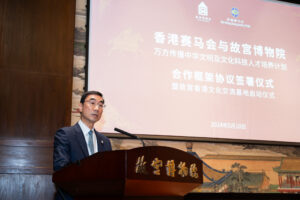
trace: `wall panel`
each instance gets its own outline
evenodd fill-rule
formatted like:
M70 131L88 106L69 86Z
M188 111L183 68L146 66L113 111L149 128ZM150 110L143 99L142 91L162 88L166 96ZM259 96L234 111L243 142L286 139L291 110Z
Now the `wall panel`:
M3 114L0 118L0 137L39 138L52 137L55 130L59 127L70 124L72 79L73 51L75 0L63 0L65 1L51 0L42 1L34 0L24 1L10 0L5 0L0 3L1 8L0 13L1 19L0 39L1 37L0 50L0 74L2 88L0 109Z
M75 13L76 0L29 0L25 1L17 0L0 0L0 83L1 87L0 100L0 199L44 199L53 199L55 190L52 180L52 167L53 137L55 132L59 127L70 125L71 105L73 56Z
M12 174L0 174L0 199L11 200L20 200L18 199L27 200L52 200L54 196L55 192L55 188L51 181L52 175L44 175Z

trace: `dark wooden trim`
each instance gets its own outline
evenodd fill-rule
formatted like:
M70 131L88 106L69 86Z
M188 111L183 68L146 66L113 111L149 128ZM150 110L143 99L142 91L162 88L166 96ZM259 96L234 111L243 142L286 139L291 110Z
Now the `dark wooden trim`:
M6 167L0 166L0 174L31 174L48 175L52 175L53 173L53 172L52 168L48 167Z
M0 146L5 146L22 147L41 147L52 148L53 146L53 138L45 139L44 140L40 139L35 140L33 139L20 139L0 138Z

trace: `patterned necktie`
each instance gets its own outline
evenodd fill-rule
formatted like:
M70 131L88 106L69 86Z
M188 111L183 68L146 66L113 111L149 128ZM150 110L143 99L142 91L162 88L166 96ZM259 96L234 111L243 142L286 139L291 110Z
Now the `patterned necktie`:
M91 130L88 132L89 136L88 141L88 145L90 152L91 155L94 154L94 150L93 137L93 131Z

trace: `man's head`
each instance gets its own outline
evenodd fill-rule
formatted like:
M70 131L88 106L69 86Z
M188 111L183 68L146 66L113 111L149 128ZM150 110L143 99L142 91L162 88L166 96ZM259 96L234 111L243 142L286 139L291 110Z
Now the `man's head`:
M94 123L95 123L101 119L99 118L101 118L104 106L104 101L102 93L101 93L97 91L88 91L83 94L80 101L79 110L81 114L81 119L85 124L91 128L93 127Z
M86 92L81 96L80 103L83 104L88 96L92 94L94 95L98 95L98 96L102 97L103 101L103 105L105 103L103 98L103 94L97 91L88 91Z

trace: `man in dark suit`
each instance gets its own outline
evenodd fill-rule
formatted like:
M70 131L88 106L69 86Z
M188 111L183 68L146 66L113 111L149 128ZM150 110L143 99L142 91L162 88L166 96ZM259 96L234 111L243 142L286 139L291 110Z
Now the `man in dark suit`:
M95 130L94 125L96 122L100 120L104 107L105 106L103 96L100 92L94 91L88 91L82 95L80 102L79 109L81 116L80 121L73 126L69 127L65 127L58 130L55 135L54 140L53 167L55 172L69 164L74 163L93 154L97 152L112 151L111 144L108 138ZM67 194L63 193L65 199L71 199ZM63 199L57 196L56 199Z

